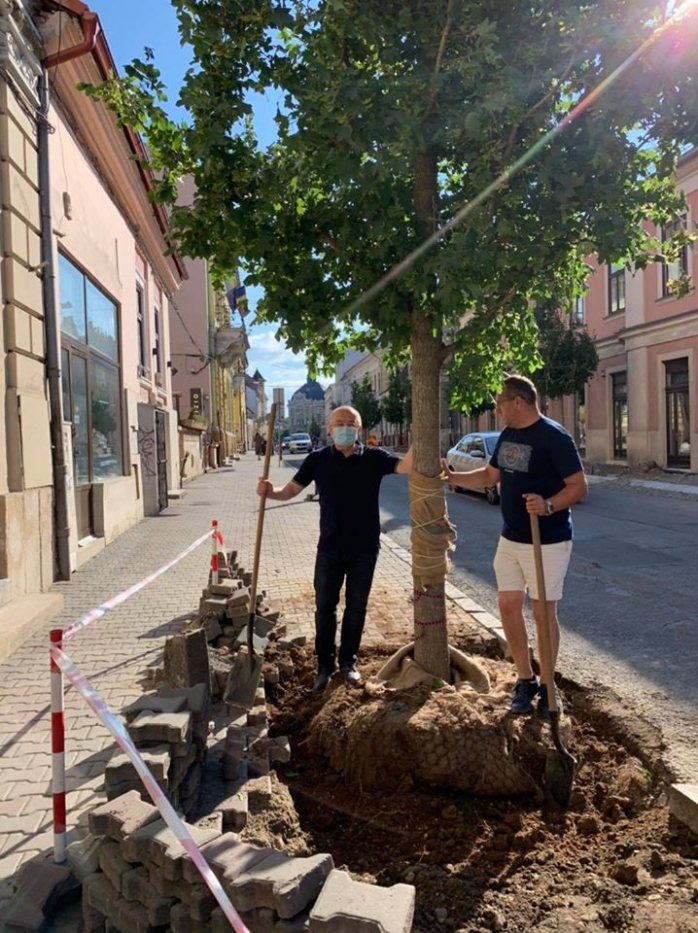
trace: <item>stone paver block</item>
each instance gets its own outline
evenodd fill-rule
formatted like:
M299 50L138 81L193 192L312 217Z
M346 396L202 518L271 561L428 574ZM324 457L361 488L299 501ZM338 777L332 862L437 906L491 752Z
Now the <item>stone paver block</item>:
M120 930L130 933L152 933L154 927L149 921L146 908L142 904L129 901L119 895L105 874L99 873L86 878L83 887L83 899L87 901L88 905L100 912Z
M210 697L210 690L207 682L200 682L188 687L179 687L168 685L162 685L158 690L158 696L165 698L184 698L188 710L192 713L194 722L209 719Z
M353 880L346 871L332 870L315 904L310 911L309 933L409 933L413 920L415 904L415 889L412 885L398 884L385 888Z
M210 672L208 658L208 646L205 632L201 629L194 630L173 636L165 642L164 653L164 678L167 683L177 687L190 687L200 683L206 684L210 688Z
M84 838L73 841L66 848L66 854L67 862L76 878L81 883L89 875L99 870L99 853L102 843L108 838L104 836L98 836L88 833Z
M132 868L122 877L122 894L129 901L136 901L142 904L146 909L149 922L154 926L164 926L168 924L171 907L176 903L175 897L163 897L153 888L147 869L142 867Z
M262 775L262 776L250 778L246 784L250 809L254 812L261 812L268 807L272 797L272 790L271 779L269 775Z
M164 820L159 820L131 834L123 843L123 855L128 861L135 862L151 861L161 866L165 877L170 880L176 881L182 877L182 863L186 856L181 844ZM196 826L184 824L198 847L215 839L218 835L215 830L197 828Z
M122 753L114 756L107 764L105 768L105 780L113 784L125 781L135 781L141 779L128 754ZM156 780L161 781L167 778L170 765L170 745L164 745L140 750L141 756Z
M101 870L107 877L117 892L122 894L122 880L124 875L132 869L131 864L124 859L121 853L121 847L119 843L110 840L106 840L100 849L99 856L99 866Z
M69 888L71 883L71 870L69 866L58 865L46 859L38 858L24 864L20 872L17 889L10 902L4 909L2 915L3 926L13 931L43 931L46 919L57 902Z
M274 738L267 740L268 751L270 760L274 762L286 763L290 761L291 757L291 749L289 739L284 736L278 736Z
M132 722L142 712L147 711L151 712L168 713L180 712L186 709L186 701L184 697L175 696L173 697L151 696L145 695L140 697L122 710L122 714L128 723Z
M202 854L216 875L220 879L226 877L232 879L253 867L259 862L268 857L274 850L260 847L239 841L236 835L230 832L201 847ZM187 857L183 865L183 880L193 883L201 880L200 874L194 863Z
M224 831L238 832L246 827L249 813L248 798L247 792L242 782L230 795L217 805L217 810L221 813Z
M694 833L698 835L698 784L679 783L671 785L669 796L669 808L671 815L688 827Z
M225 596L229 596L235 593L240 587L239 581L233 580L226 580L217 584L211 584L203 593L204 597L208 597L210 595Z
M315 901L334 866L331 854L320 854L304 858L292 858L282 852L274 851L271 855L230 882L226 877L224 884L234 906L242 912L264 907L274 909L281 919L291 918Z
M289 919L280 919L274 910L267 908L260 908L252 911L240 913L241 919L252 933L301 933L307 927L309 912L304 910L294 917ZM230 925L221 908L217 907L211 914L211 933L230 933Z
M169 743L176 745L186 742L190 733L192 715L189 711L174 713L157 713L145 711L138 716L133 722L128 724L127 728L130 735L135 744L144 743Z
M177 903L172 908L170 912L170 925L171 933L210 933L210 927L208 922L201 921L193 919L190 914L190 909L188 905L184 903Z
M229 608L238 607L244 607L246 610L249 603L249 589L245 587L240 587L228 596L227 604Z

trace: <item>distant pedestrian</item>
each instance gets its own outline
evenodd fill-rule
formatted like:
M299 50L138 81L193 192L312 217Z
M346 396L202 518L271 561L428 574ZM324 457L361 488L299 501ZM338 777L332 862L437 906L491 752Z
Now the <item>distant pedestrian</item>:
M563 594L563 586L571 554L573 533L570 508L587 494L588 487L582 464L573 439L562 426L540 413L535 385L527 377L511 375L504 380L502 391L495 400L498 412L505 424L489 463L485 467L464 473L451 472L444 463L450 485L474 489L500 486L503 526L494 562L502 624L518 674L511 706L511 712L523 714L533 712L532 702L539 693L538 708L545 716L549 710L545 686L539 684L533 673L523 610L526 589L530 594L539 643L543 621L539 603L530 522L530 514L541 516L540 530L554 667L559 647L559 628L557 605Z
M377 447L378 445L378 441L377 437L373 434L371 434L368 439L367 441L367 445L371 447Z
M256 456L259 461L265 455L266 451L266 441L259 431L257 431L254 437L254 447Z
M336 641L337 611L342 587L345 583L345 608L341 628L338 662L342 676L348 684L360 684L362 679L356 665L380 543L379 490L383 477L392 473L407 473L411 469L412 455L410 450L403 459L380 448L371 448L360 443L361 417L357 410L347 405L333 410L328 429L334 443L309 454L292 480L281 487L274 487L270 480L259 479L257 493L278 501L291 500L314 481L320 500L320 536L315 566L314 583L316 601L315 622L316 633L315 646L318 669L313 691L323 692L334 672L337 654Z

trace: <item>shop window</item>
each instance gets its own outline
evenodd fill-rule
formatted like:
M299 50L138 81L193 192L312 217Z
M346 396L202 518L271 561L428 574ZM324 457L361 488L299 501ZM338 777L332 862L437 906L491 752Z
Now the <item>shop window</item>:
M611 373L613 420L613 453L614 459L621 460L627 459L628 402L627 385L627 372Z

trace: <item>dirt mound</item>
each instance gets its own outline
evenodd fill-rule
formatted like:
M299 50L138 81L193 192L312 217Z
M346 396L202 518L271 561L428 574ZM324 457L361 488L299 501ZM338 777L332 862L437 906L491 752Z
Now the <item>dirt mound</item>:
M661 739L609 696L589 695L573 684L562 684L570 721L570 747L580 760L570 810L565 813L545 811L536 793L486 799L462 791L429 785L410 771L413 746L396 749L407 777L373 791L363 781L381 770L372 758L383 753L377 740L369 753L362 752L359 741L350 747L341 730L364 710L368 723L377 723L378 734L391 735L381 723L379 700L334 681L324 696L312 696L313 661L310 649L292 652L293 674L283 678L269 696L274 731L290 736L292 761L278 772L297 808L302 832L316 851L331 852L337 866L346 868L355 877L388 886L399 881L414 884L418 893L414 933L610 933L698 933L698 839L669 819L665 796L667 772L661 761ZM427 710L444 719L454 735L460 729L453 695L439 690L428 701L418 691L413 695L387 696L382 699L386 719L418 719L416 734L432 735ZM474 700L472 718L506 717L506 695L512 679L511 670L497 663L487 668L493 678L493 694ZM366 676L379 668L394 646L362 656L361 670ZM547 727L515 719L515 734L532 730L543 745L548 743ZM318 752L316 730L330 734L328 754ZM389 709L402 702L406 709Z

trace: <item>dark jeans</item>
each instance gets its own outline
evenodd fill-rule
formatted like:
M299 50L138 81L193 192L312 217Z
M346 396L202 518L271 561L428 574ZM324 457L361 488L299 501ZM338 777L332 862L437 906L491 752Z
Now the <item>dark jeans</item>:
M315 649L318 661L318 669L334 670L336 651L335 641L337 626L337 610L342 586L346 578L345 605L341 628L339 655L339 667L353 666L357 658L365 620L366 610L378 554L378 550L356 555L344 555L318 551L315 566L314 585L316 597L315 625L316 629Z

